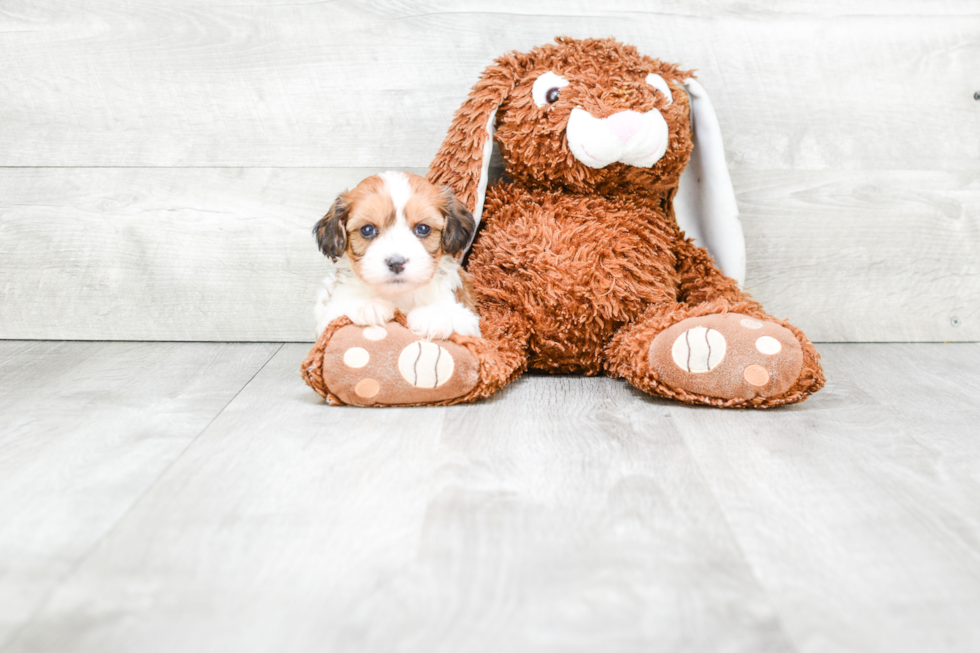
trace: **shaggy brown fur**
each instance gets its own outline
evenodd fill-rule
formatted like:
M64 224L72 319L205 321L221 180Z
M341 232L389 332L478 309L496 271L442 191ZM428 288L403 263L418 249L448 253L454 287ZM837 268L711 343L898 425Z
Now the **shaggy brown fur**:
M770 316L731 279L721 274L706 251L694 245L677 227L672 203L679 179L692 151L688 98L682 84L692 73L639 54L633 47L608 39L575 40L562 37L556 43L501 57L487 69L457 113L430 170L428 180L452 188L471 210L475 208L487 122L496 109L496 135L510 181L488 189L481 229L467 264L481 318L482 339L457 339L479 362L479 380L467 394L445 403L467 402L493 393L528 369L620 376L646 392L687 402L719 406L769 407L801 401L825 383L816 351L801 331ZM665 384L650 357L655 336L686 318L731 313L785 326L802 348L802 369L784 382L789 390L750 397L715 396ZM667 153L650 169L615 163L596 170L580 163L570 151L564 131L573 107L581 107L599 119L627 109L644 112L656 107L669 125ZM570 80L555 104L540 109L532 100L531 89L536 77L550 70ZM648 72L660 74L672 88L672 105L643 81ZM329 339L330 328L317 345L322 349ZM428 403L408 396L403 403ZM335 399L325 387L317 390Z

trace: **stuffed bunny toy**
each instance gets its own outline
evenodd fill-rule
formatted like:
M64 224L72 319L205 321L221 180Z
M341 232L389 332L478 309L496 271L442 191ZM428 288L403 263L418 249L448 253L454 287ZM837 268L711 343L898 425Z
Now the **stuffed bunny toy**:
M423 341L409 332L400 313L382 329L358 327L344 317L328 325L301 368L306 381L332 404L375 405L432 405L468 402L491 395L527 370L620 377L647 393L689 403L725 407L771 407L802 401L825 383L816 350L800 330L771 316L740 287L745 267L744 242L717 121L706 93L688 71L640 54L634 47L609 39L556 38L556 43L502 56L487 68L458 112L426 178L451 189L481 224L466 265L480 318L481 338L455 335L444 341ZM504 180L487 188L488 167L494 139L504 163Z

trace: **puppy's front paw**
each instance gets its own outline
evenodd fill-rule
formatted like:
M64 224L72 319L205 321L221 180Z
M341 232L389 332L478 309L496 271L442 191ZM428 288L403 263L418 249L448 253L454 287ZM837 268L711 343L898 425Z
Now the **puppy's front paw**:
M480 337L479 318L473 312L463 306L456 304L450 305L435 305L419 307L411 311L407 316L408 328L416 335L430 340L441 339L446 339L454 334Z
M350 307L345 312L346 316L356 325L365 326L381 326L393 319L394 315L394 309L387 305L371 301L367 301Z

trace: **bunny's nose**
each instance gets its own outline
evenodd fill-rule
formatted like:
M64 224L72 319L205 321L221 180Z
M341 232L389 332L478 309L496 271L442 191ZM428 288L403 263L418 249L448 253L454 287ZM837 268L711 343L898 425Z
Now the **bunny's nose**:
M642 114L631 110L627 110L612 115L606 118L606 123L611 132L624 143L629 141L636 133L640 131L642 124Z

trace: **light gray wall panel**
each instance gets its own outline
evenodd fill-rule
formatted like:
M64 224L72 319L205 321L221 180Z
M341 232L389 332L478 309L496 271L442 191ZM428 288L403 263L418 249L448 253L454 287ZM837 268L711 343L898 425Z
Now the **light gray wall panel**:
M810 3L797 0L564 2L466 1L290 3L181 0L175 3L87 1L59 7L16 0L0 5L0 10L0 288L0 337L214 340L302 340L311 338L309 308L322 265L307 232L339 190L372 172L393 167L424 171L441 141L451 117L483 67L507 50L548 42L555 34L617 36L651 54L695 68L717 106L746 228L749 262L747 286L775 314L791 318L817 340L962 340L979 338L980 106L980 6L968 1L863 0Z
M374 171L367 169L52 169L0 170L0 261L0 338L210 340L309 340L313 338L312 305L324 265L309 231L339 191ZM790 318L817 341L980 340L980 175L968 173L772 171L743 171L733 178L743 214L750 263L746 286L775 315Z
M735 173L734 179L745 232L748 262L746 286L773 315L792 318L813 339L823 341L959 341L980 339L980 173L961 173L913 171L762 171Z
M9 169L0 172L0 195L8 205L0 213L0 338L181 340L305 340L313 338L312 306L324 268L310 230L339 192L375 170L85 168Z
M802 2L681 3L668 1L604 3L584 2L506 3L467 2L367 3L84 2L61 5L7 1L0 11L0 95L0 166L294 166L363 167L428 166L454 113L480 72L499 54L548 42L557 34L618 37L648 53L695 69L715 101L735 169L978 169L980 112L972 94L980 88L980 10L975 3L884 2L835 3L815 9Z

